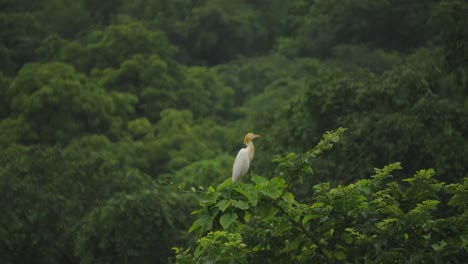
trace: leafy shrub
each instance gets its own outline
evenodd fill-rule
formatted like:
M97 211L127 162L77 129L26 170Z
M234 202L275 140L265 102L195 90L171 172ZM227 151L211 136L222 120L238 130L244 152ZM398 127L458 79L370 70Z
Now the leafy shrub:
M198 218L189 230L198 234L197 248L193 251L175 248L178 263L331 263L340 262L357 263L419 263L424 262L447 263L462 263L468 255L467 202L468 178L461 184L445 184L434 179L434 169L420 170L414 176L397 182L392 180L391 172L402 168L399 162L375 170L371 178L359 180L347 185L332 186L325 182L313 186L313 194L309 202L302 202L295 199L294 186L302 183L304 177L310 177L314 174L308 160L316 157L337 142L344 131L341 127L335 132L327 132L319 143L311 150L301 155L291 153L284 157L274 158L280 169L279 175L270 179L259 176L252 176L252 183L231 184L230 178L215 188L211 187L201 199L200 209L193 212Z

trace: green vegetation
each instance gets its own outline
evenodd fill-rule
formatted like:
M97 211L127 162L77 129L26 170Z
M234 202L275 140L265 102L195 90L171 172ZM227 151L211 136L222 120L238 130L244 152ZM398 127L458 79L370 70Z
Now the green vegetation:
M46 0L2 1L0 12L0 201L0 263L210 263L463 263L468 257L468 7L462 0L399 1L363 0L337 1L160 0L132 1ZM254 160L244 180L232 186L230 179L232 164L246 132L260 133Z
M313 172L308 161L330 148L337 142L345 129L340 129L335 132L326 133L323 139L311 150L299 156L293 153L284 156L277 156L274 161L278 164L279 176L269 179L255 175L251 177L252 183L240 183L232 185L229 179L214 188L210 187L200 202L201 209L193 212L198 217L189 230L196 231L200 238L192 255L189 250L175 247L178 263L207 263L211 261L218 263L353 263L397 263L401 262L420 263L461 263L467 255L468 237L467 193L468 178L461 184L445 184L434 179L434 169L420 170L412 177L395 182L390 173L402 167L399 162L388 165L381 169L375 169L375 174L366 179L361 179L351 184L332 187L326 181L313 186L310 202L305 203L296 198L294 190L303 183L304 177L310 177Z

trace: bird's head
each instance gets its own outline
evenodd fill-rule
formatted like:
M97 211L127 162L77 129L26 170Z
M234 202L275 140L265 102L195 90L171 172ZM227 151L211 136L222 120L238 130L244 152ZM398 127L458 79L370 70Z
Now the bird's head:
M247 133L244 138L244 143L246 144L256 138L261 137L260 135L257 135L253 133Z

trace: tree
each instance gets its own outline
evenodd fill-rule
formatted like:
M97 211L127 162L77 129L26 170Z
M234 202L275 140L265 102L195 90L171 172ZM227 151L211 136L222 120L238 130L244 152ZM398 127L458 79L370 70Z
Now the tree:
M185 76L183 74L182 68L177 64L171 64L166 62L156 55L145 56L141 54L137 54L126 60L117 68L107 68L100 72L94 70L94 76L99 79L99 83L109 91L117 91L132 94L138 97L138 103L135 110L139 118L144 116L154 122L158 121L160 117L160 113L163 109L177 106L177 95L183 84Z
M0 17L0 39L2 40L0 43L0 69L4 74L11 75L15 74L24 64L35 59L35 50L39 45L45 34L41 21L37 12L18 10L13 9L11 10L1 8Z
M67 142L77 136L87 133L106 133L111 126L114 107L112 99L108 97L103 89L98 87L84 76L76 73L72 66L61 63L52 63L48 64L31 64L24 66L9 88L12 116L24 121L31 127L30 133L34 134L39 142L49 144Z
M464 105L466 110L468 105L466 88L467 84L468 69L467 65L468 57L468 32L467 28L468 22L468 18L463 15L468 9L468 4L461 1L452 0L454 1L441 1L434 9L434 13L432 22L438 33L434 39L441 46L443 54L443 68L446 75L444 79L444 91L445 95Z
M357 262L381 262L408 261L449 262L462 263L468 254L467 239L466 197L467 179L461 184L444 184L434 179L432 169L418 171L415 175L400 182L391 181L391 172L402 168L399 162L375 170L375 174L369 179L361 179L351 184L332 188L328 182L314 185L310 203L297 200L294 190L296 185L301 184L304 178L314 176L309 161L332 147L339 139L345 129L339 129L335 132L327 132L316 146L302 155L291 154L275 157L281 173L270 179L255 175L251 177L252 183L240 183L232 185L229 179L214 188L210 187L201 198L200 209L192 213L198 216L189 231L197 233L198 239L195 251L175 248L178 263L194 263L212 261L219 263L255 263L260 261L264 263ZM453 214L437 217L437 210L446 210L447 207L455 207ZM449 201L444 203L438 197L445 194L449 195Z
M386 70L371 72L353 64L336 66L337 60L326 63L305 64L309 75L300 79L286 79L267 85L264 92L253 97L245 106L246 118L239 122L239 126L255 126L257 131L268 134L268 138L264 138L265 144L260 144L259 149L264 155L256 160L255 164L263 175L273 176L268 168L268 157L278 153L299 152L312 147L313 139L323 129L331 129L337 126L346 126L353 129L342 139L345 143L339 147L341 151L319 159L316 165L317 175L310 184L315 184L322 181L350 182L358 177L372 173L372 167L382 167L389 161L401 160L406 165L399 177L432 165L437 172L436 178L448 181L458 181L464 177L467 162L464 154L460 155L454 153L466 153L466 141L462 135L466 134L464 101L463 96L455 98L451 92L462 88L452 77L452 73L442 71L441 52L437 49L420 49L411 56L380 64ZM422 59L427 63L421 64Z
M161 114L161 119L155 126L155 136L146 138L141 142L145 143L141 147L141 151L145 154L150 164L148 173L156 177L164 176L164 180L174 172L196 161L213 158L221 153L222 147L219 145L222 140L225 129L216 125L215 123L209 121L201 123L195 121L190 111L185 110L165 109Z
M185 39L193 44L185 47L193 59L197 64L214 65L226 62L234 58L239 55L252 55L258 53L272 45L268 41L268 30L266 25L262 24L258 10L251 7L241 1L230 1L208 0L201 6L193 8L189 21Z
M464 2L456 0L446 0L440 2L434 9L434 13L433 24L437 27L438 31L437 38L442 44L447 65L450 70L465 66L468 59L467 55L468 51L468 30L465 28L468 23L468 18L463 15L468 9L468 5Z
M91 20L90 13L85 8L84 1L80 0L67 1L61 0L44 0L42 11L41 13L43 22L46 27L48 32L52 32L68 39L73 38L82 34L88 30L92 22Z
M116 195L89 213L83 220L77 233L75 251L80 258L82 263L114 263L118 262L165 263L171 259L170 245L188 240L182 230L187 227L189 216L183 212L190 209L193 199L190 194L181 195L168 188L164 188L157 185L150 185L147 188L133 193Z
M69 41L53 35L46 39L38 50L38 53L45 59L50 59L62 61L72 65L79 71L83 73L91 73L94 69L98 73L103 70L109 68L117 68L127 60L138 54L146 56L155 55L168 64L170 73L177 74L176 62L173 58L177 49L169 43L164 32L158 31L150 31L142 22L127 22L129 23L111 25L102 29L96 29L91 31L82 37L75 40ZM55 51L49 51L51 47Z
M178 261L187 261L212 262L394 262L402 259L417 262L455 262L466 257L465 182L468 160L468 117L466 45L467 36L466 3L460 0L401 1L337 0L146 0L97 2L88 0L8 0L0 2L0 208L0 263L10 263L145 262L173 262L169 247L189 239L184 231L194 219L193 232L199 231L199 242L188 241L192 250L179 250ZM256 147L256 156L244 183L229 185L233 160L247 131L263 135ZM338 138L329 133L320 147L313 148L322 131L342 126L351 128L341 136L337 151L314 157ZM280 166L270 166L275 153L283 156L275 158ZM391 172L393 178L374 176ZM200 202L200 211L190 214ZM310 157L311 168L303 162Z
M172 182L182 189L187 189L193 187L200 187L205 188L205 186L211 186L223 181L227 178L229 178L232 172L232 166L234 161L234 157L224 154L223 154L211 159L205 159L193 162L186 166L176 171L171 179Z
M120 15L126 15L138 21L144 21L149 24L151 28L157 29L165 32L168 36L172 43L180 47L185 45L183 37L188 26L187 18L189 17L191 12L194 7L201 5L204 1L174 0L154 0L150 1L144 0L138 0L134 1L124 1L120 7L119 12Z
M113 17L117 12L118 9L122 2L122 0L114 0L103 2L97 2L89 0L82 0L83 2L84 7L87 9L90 14L91 18L98 24L106 24L110 22Z
M59 262L63 260L75 262L75 256L73 252L76 229L80 220L94 208L98 206L118 193L128 193L139 190L143 186L151 183L149 177L116 160L115 156L106 148L109 143L102 135L75 142L65 149L54 147L41 148L37 146L14 151L11 146L7 151L2 148L0 177L1 203L4 212L0 218L0 237L1 235L0 258L3 263L24 263L28 262L43 263Z
M7 117L10 113L10 108L8 94L8 88L10 84L11 80L2 73L0 71L0 106L1 104L0 111L0 120Z
M445 84L439 81L444 79L444 73L437 71L437 53L432 51L433 63L428 51L422 50L414 55L415 60L408 62L405 66L393 68L379 77L365 73L350 75L340 70L325 70L310 80L298 114L307 120L316 120L311 122L317 124L322 128L330 129L334 126L343 125L354 128L346 138L342 154L335 157L333 161L324 167L323 173L330 170L334 171L330 175L340 175L353 178L353 175L364 175L370 173L369 167L385 165L385 160L400 160L406 164L406 173L433 165L440 178L449 181L458 181L463 178L466 170L464 155L453 155L453 153L465 153L467 141L462 138L467 128L464 124L464 115L458 115L464 108L445 96ZM344 159L349 160L350 155L357 158L335 172L333 168ZM428 63L419 67L420 56L424 56Z
M178 105L183 108L191 111L195 117L204 118L210 118L221 121L229 119L230 111L233 105L233 90L229 87L225 86L219 79L215 71L202 67L189 67L186 73L186 82L184 86L180 91L178 95Z
M269 86L273 86L285 80L289 81L296 80L300 82L306 77L313 74L319 64L318 60L306 58L290 59L279 54L269 54L271 55L249 58L242 58L220 65L213 67L216 71L220 81L234 90L234 105L238 107L245 106L250 99L265 92Z
M332 56L332 48L339 44L366 44L373 48L379 48L387 50L405 51L405 50L423 45L429 40L431 32L428 23L431 13L436 1L423 2L417 1L408 2L400 1L380 1L354 0L343 3L339 1L315 1L310 4L303 1L293 1L286 15L285 36L279 43L282 51L298 56L307 56L325 58Z

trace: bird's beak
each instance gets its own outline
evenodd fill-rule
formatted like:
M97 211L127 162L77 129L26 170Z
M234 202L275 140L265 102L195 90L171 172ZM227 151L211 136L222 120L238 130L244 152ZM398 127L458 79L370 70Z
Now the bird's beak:
M259 135L255 135L255 133L252 137L252 139L257 138L262 136Z

